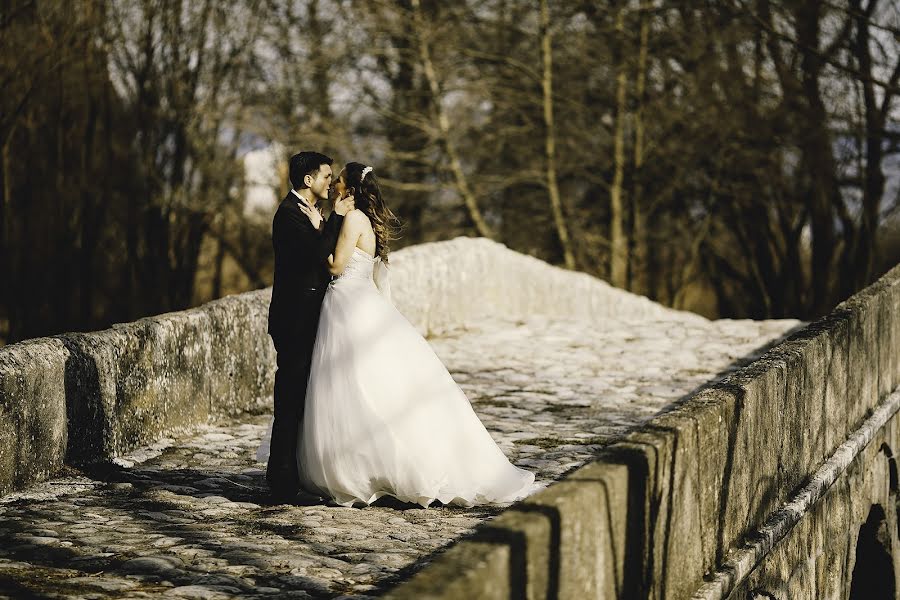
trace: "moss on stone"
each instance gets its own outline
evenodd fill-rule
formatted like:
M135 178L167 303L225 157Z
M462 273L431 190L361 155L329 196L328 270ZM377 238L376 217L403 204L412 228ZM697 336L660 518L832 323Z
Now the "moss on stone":
M511 402L503 400L494 400L489 398L476 400L475 399L474 403L480 406L489 406L503 408L510 408L514 406Z
M599 445L608 443L608 439L603 437L595 436L595 437L579 439L563 439L547 437L540 437L515 440L514 443L520 445L530 445L539 447L543 449L549 449L565 445Z
M550 449L567 443L566 440L561 440L557 438L543 437L536 438L532 438L516 440L513 442L518 445L530 445L539 447L543 449Z

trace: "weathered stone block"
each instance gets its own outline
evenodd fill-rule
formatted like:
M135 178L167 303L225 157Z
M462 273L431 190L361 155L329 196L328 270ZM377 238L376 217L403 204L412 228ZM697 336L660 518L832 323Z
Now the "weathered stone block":
M900 264L879 280L879 333L880 341L878 350L880 363L879 370L879 396L883 397L892 392L900 383L900 317L900 272Z
M63 335L58 338L68 349L70 357L65 369L70 432L69 461L86 462L112 458L171 431L201 423L215 416L235 414L270 406L275 364L274 349L265 330L270 291L266 290L225 298L194 309L140 320L95 333Z
M209 350L209 365L204 377L208 379L209 389L209 414L214 415L232 415L247 411L261 410L271 405L276 361L274 347L267 333L267 318L271 289L222 298L199 308L208 316L212 344Z
M65 368L69 355L61 341L52 339L38 339L0 348L0 494L46 479L54 475L63 464L67 440Z
M767 355L723 382L721 387L732 387L741 396L736 434L732 448L733 460L729 481L723 483L727 488L729 496L724 499L725 516L720 534L726 545L740 539L756 525L786 497L787 491L782 487L781 454L785 434L803 425L786 420L786 367L783 360Z
M652 424L627 437L625 443L654 436L666 442L654 445L658 454L650 505L658 508L650 514L649 546L655 571L651 575L650 597L681 597L688 594L720 553L721 540L718 535L726 508L722 503L733 495L728 485L734 474L734 441L741 424L735 420L737 403L734 395L717 389L706 389L677 410L657 417Z
M777 466L780 472L782 493L790 493L802 485L810 472L820 465L823 461L846 436L845 428L839 425L839 431L829 436L828 408L826 404L826 391L827 381L824 375L831 358L831 347L828 329L808 328L772 350L771 356L779 359L785 363L785 390L784 419Z
M425 569L400 586L383 596L388 599L399 600L456 600L462 598L485 600L506 600L525 597L523 583L520 575L523 568L523 556L521 552L521 541L500 541L493 543L463 540L450 548Z
M530 599L553 597L553 590L559 590L561 570L559 515L548 509L547 513L510 511L499 516L488 525L480 528L473 537L473 541L509 546L510 561L507 567L511 584L510 589L524 589L524 597Z
M389 593L388 598L438 598L453 599L461 597L486 598L631 598L634 590L625 583L628 558L636 557L635 548L629 548L628 529L641 523L629 523L628 490L630 484L627 465L621 464L593 463L577 470L563 481L528 498L525 502L517 504L436 559L427 569Z
M157 438L164 432L205 421L209 415L210 381L205 375L209 372L211 348L222 341L213 339L208 317L204 312L193 310L145 319L89 334L69 334L62 337L73 358L67 367L67 379L70 435L68 459L77 462L111 458Z
M846 394L839 409L840 417L847 422L850 431L856 429L878 402L880 361L878 354L879 338L879 298L870 294L871 290L866 289L839 305L832 314L846 316L848 323L848 370Z
M854 582L860 529L870 514L876 504L886 517L886 527L878 529L879 543L885 543L885 550L895 555L900 546L897 534L896 505L897 499L896 478L889 449L900 442L900 416L895 414L826 492L825 496L811 506L804 516L736 588L728 597L735 598L751 597L762 592L776 598L805 599L840 599L849 597ZM856 581L871 589L876 589L887 581ZM863 550L861 560L877 559ZM857 588L856 595L863 598Z
M825 387L822 410L825 418L825 434L821 460L824 461L838 446L844 442L853 425L847 417L847 396L849 388L850 341L850 319L848 313L841 311L836 311L810 326L810 335L824 335L828 341L822 348L825 354L820 375ZM810 375L815 378L816 373Z
M547 556L549 575L546 587L548 597L577 598L581 597L624 598L625 557L628 552L628 471L625 465L594 463L578 469L565 480L528 498L525 502L511 508L512 513L523 513L548 523L550 527L549 552ZM536 590L540 590L540 585L535 585Z
M733 447L737 438L743 404L743 390L705 388L685 403L678 412L688 416L694 421L696 429L696 449L691 450L679 464L681 468L695 471L697 479L696 499L699 509L699 522L697 526L702 551L699 565L693 565L694 571L703 567L701 573L720 560L727 546L721 536L722 529L721 524L725 516L725 503L730 496L730 486L733 481L732 474L735 468ZM690 496L685 496L685 503L692 503Z
M734 386L724 386L720 388L706 388L675 410L661 415L613 446L643 454L648 475L645 504L647 512L646 567L647 597L678 598L689 596L704 573L720 560L730 543L725 521L730 518L745 530L751 505L760 499L751 485L760 472L765 472L764 465L740 464L741 456L749 452L749 432L755 419L772 417L771 413L747 416L747 389Z

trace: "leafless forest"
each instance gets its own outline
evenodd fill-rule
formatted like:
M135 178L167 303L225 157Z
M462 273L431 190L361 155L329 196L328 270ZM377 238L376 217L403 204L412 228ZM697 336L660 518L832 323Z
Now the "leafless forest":
M71 0L0 1L0 174L0 343L72 330L89 330L271 284L270 218L247 210L244 157L250 150L275 147L283 158L300 149L319 149L342 161L359 160L375 166L405 230L394 247L464 235L490 238L563 267L582 270L671 306L727 318L817 317L900 260L900 121L900 5L894 0L462 0L456 3L433 0ZM288 187L284 169L271 185L279 199Z

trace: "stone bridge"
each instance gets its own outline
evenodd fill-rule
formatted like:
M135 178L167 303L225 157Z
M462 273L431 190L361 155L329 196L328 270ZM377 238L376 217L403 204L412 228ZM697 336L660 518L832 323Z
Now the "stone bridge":
M403 249L391 256L396 305L429 339L502 449L517 465L534 470L548 488L508 507L416 507L385 500L363 510L330 506L311 498L293 505L271 505L254 452L270 418L274 352L264 330L268 290L229 297L195 309L141 320L99 332L30 340L0 350L0 596L50 598L297 598L386 596L396 598L894 598L898 563L897 451L900 361L900 269L896 269L818 322L712 320L662 307L583 274L564 271L485 240L461 239Z

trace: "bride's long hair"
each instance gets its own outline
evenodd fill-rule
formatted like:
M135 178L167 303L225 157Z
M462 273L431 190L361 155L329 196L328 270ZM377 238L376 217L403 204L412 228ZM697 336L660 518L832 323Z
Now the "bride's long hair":
M368 166L357 162L346 163L345 170L346 184L350 194L354 197L355 208L360 210L370 219L376 238L376 248L375 255L381 258L383 262L388 263L389 243L396 238L400 230L400 221L384 203L376 175L372 169L368 168L365 177L361 179L363 172Z

